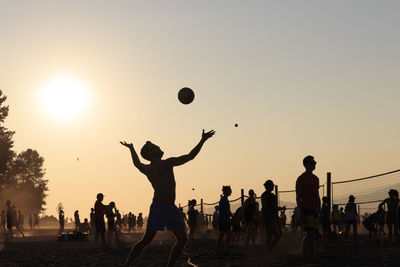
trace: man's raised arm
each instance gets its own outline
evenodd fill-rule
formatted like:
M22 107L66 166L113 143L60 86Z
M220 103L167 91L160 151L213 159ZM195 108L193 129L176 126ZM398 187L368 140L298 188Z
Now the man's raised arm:
M146 169L144 164L140 162L140 160L136 152L132 143L128 144L128 143L124 141L119 142L124 146L130 149L132 159L134 166L138 168L140 172L145 173L145 169Z
M197 156L201 149L204 143L215 134L215 131L213 130L210 131L205 133L203 128L202 137L200 141L192 150L189 154L178 157L173 157L168 159L168 161L171 165L176 166L178 166L184 164L189 161L194 159Z

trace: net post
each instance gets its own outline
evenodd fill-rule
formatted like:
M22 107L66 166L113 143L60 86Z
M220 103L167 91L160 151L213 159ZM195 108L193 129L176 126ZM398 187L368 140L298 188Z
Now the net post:
M278 201L278 207L280 204L280 202L278 189L278 185L275 185L275 194Z
M331 213L332 195L332 191L331 191L332 189L331 184L332 186L331 181L331 174L329 171L327 174L327 193L326 191L328 200L329 213L329 217Z
M241 189L241 204L243 207L244 203L244 189Z
M203 200L201 197L201 203L200 212L202 216L203 214L203 210L204 212L203 207Z

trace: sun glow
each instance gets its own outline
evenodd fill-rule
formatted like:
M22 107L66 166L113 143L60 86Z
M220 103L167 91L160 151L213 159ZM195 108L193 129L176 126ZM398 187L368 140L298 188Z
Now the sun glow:
M70 76L62 75L64 76L58 76L51 79L44 85L40 95L40 104L46 113L58 120L67 121L71 121L82 115L89 105L90 100L87 86L77 79Z

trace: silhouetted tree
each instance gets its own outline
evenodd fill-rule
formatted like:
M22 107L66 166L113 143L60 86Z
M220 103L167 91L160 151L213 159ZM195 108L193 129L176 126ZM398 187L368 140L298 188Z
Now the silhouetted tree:
M4 204L5 200L10 199L14 205L24 213L37 213L43 210L43 206L45 202L48 180L44 179L45 171L43 167L44 159L36 150L28 149L16 155L13 149L13 142L12 138L15 132L9 130L1 125L4 121L8 114L9 107L4 105L6 98L0 89L0 204Z
M10 182L9 179L10 177L8 173L9 172L11 163L15 155L14 151L12 150L13 146L13 142L12 138L15 132L9 130L3 126L5 119L8 115L9 107L4 104L7 98L0 89L0 189Z

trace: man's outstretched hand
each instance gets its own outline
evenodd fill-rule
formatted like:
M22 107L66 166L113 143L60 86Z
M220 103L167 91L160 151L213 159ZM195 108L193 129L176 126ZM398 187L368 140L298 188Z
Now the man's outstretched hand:
M215 133L215 132L214 130L208 131L210 132L205 132L203 128L202 135L202 140L205 141L212 137Z
M124 146L130 149L133 149L133 144L132 143L128 143L124 141L119 142Z

